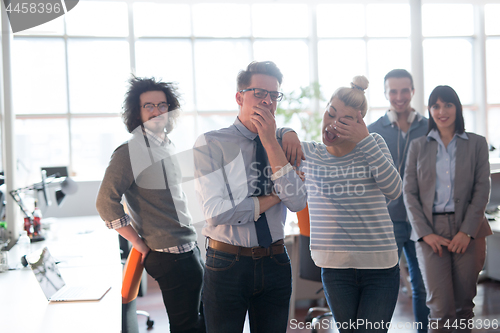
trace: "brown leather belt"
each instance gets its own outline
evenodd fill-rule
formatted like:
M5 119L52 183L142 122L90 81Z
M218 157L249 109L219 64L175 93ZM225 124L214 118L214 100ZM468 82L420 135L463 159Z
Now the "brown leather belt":
M270 256L274 254L281 254L285 252L284 244L284 240L279 240L272 244L268 248L258 247L253 247L251 248L247 247L243 247L229 244L208 238L208 247L218 251L225 252L231 254L239 255L243 256L260 257Z

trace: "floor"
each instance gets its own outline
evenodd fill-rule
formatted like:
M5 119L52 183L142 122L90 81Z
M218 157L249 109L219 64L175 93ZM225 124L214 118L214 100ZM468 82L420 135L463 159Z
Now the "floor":
M168 332L169 327L168 320L161 297L160 291L156 282L148 276L148 291L146 295L137 299L137 309L148 311L153 321L154 319L154 326L148 330L146 323L146 318L142 316L139 317L139 325L140 333ZM474 301L476 305L475 310L475 320L481 320L485 324L489 321L495 320L500 321L500 281L484 280L479 283L478 288L478 293ZM411 299L402 289L399 296L392 322L395 323L412 323L413 317ZM290 323L287 333L300 333L311 332L311 330L305 328L303 321L307 311L307 302L298 302L297 306L297 323ZM473 333L487 332L492 333L500 333L500 327L497 329L472 329ZM388 333L400 333L415 332L415 330L400 328L402 329L391 329ZM319 329L317 333L333 333L337 330ZM244 333L249 332L247 325Z

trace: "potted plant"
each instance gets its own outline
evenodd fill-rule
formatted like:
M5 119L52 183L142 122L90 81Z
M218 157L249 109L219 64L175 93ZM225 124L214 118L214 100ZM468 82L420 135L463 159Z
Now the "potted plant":
M317 102L321 103L325 101L324 97L322 96L320 86L318 82L314 82L308 86L299 88L299 91L293 91L285 96L283 100L277 107L277 115L282 116L285 124L289 124L295 121L293 119L298 119L300 123L300 130L295 129L302 141L321 141L321 130L320 125L322 121L322 115L314 109L313 105Z

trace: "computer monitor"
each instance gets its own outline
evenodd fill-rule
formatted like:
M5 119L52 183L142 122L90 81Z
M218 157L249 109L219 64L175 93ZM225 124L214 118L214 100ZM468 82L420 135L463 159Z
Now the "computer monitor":
M55 167L41 167L41 169L46 171L46 176L49 177L53 175L55 175L56 178L61 177L67 177L68 175L68 168L65 166L59 166Z
M42 181L39 189L36 190L42 191L44 201L46 206L50 206L52 203L49 196L47 188L48 183L47 182L48 177L60 178L64 177L68 177L68 168L65 166L58 167L41 167L42 175ZM56 192L57 205L59 205L62 202L64 195L60 190Z
M491 185L490 198L486 208L486 212L488 213L492 213L499 210L500 204L500 169L496 169L498 170L492 170L491 173Z

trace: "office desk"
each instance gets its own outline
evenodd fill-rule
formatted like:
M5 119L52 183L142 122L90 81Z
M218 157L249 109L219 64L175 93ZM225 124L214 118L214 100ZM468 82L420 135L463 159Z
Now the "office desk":
M50 231L46 231L46 241L32 243L32 251L46 246L57 261L61 262L58 266L62 276L67 284L82 284L95 279L109 283L112 287L100 301L70 302L48 302L30 268L26 268L0 273L0 332L16 333L45 332L49 333L68 332L76 333L121 332L121 290L122 268L119 251L118 238L116 232L107 229L104 224L98 216L69 218L53 220ZM9 252L9 266L19 262L17 244Z
M485 264L485 269L482 274L482 276L496 280L500 281L500 223L500 214L496 214L497 221L490 221L490 226L493 232L494 233L486 238L487 250Z

